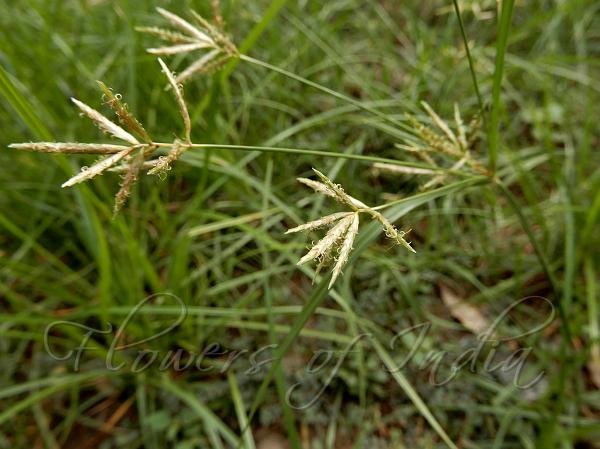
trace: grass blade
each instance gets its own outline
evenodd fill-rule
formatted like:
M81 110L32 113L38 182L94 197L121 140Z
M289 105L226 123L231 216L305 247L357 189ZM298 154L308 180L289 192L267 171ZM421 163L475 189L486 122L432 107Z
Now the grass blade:
M489 156L489 168L492 173L496 171L499 141L500 96L504 67L504 62L513 8L514 4L514 0L505 0L502 3L500 20L496 44L496 55L492 91L492 106L488 134Z
M187 404L198 416L204 420L206 425L217 430L224 439L231 445L235 447L240 441L230 428L225 425L222 420L213 413L208 407L195 397L190 391L186 391L172 381L167 377L163 377L161 382L158 384L158 388L162 388L170 392L177 397L183 402Z
M232 400L240 426L240 428L245 429L242 435L242 438L246 449L256 449L253 436L251 431L251 427L249 426L245 408L237 380L235 375L231 370L227 374Z
M240 52L244 53L250 50L263 33L267 27L277 15L283 7L287 4L288 0L273 0L268 7L260 21L253 27L239 47ZM221 79L225 81L240 61L237 59L232 59L222 71Z
M16 88L3 67L0 66L0 93L15 110L24 122L39 139L48 141L52 141L52 135L34 111L30 104Z
M374 337L371 341L378 355L390 372L392 376L411 400L422 415L445 443L452 449L459 449L452 441L440 424L405 376L398 369L394 361L390 355L378 341Z

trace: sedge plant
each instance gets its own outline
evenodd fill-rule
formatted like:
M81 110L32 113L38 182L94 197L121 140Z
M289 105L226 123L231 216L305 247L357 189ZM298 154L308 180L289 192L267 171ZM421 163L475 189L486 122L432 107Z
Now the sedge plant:
M243 151L277 152L358 160L370 164L374 169L429 177L421 186L423 193L434 189L441 194L457 190L443 187L453 176L467 180L459 186L469 187L482 181L496 184L508 197L524 227L545 270L551 277L551 272L525 218L519 214L518 206L498 178L496 169L497 131L492 132L494 154L487 168L476 150L484 113L482 109L465 125L459 107L455 106L454 122L451 126L426 103L421 103L426 115L424 120L408 114L406 121L397 120L374 107L283 69L240 53L234 43L225 33L220 22L214 25L193 11L194 23L158 7L158 13L174 28L142 27L137 30L159 37L164 44L147 49L149 53L165 57L175 55L193 55L195 60L179 74L173 73L161 58L158 62L166 78L167 89L171 91L178 106L182 123L182 130L173 142L156 141L131 111L121 96L102 83L103 102L117 117L116 122L76 98L71 101L102 130L121 143L35 142L10 144L13 149L53 153L98 155L102 158L64 182L62 187L71 187L109 171L121 173L121 184L115 196L114 212L118 212L124 205L139 176L144 173L164 178L173 164L188 151L215 148L226 148ZM192 139L192 124L182 86L200 74L217 70L233 58L247 62L288 77L348 103L393 127L409 133L410 138L396 147L417 159L412 161L307 149L233 145L213 143L194 143ZM279 363L301 328L326 294L326 290L332 288L345 266L353 261L351 253L360 231L361 218L368 217L382 229L387 237L410 252L416 252L406 237L408 231L399 231L381 211L413 200L417 203L428 198L417 195L377 206L371 206L352 196L341 186L317 169L313 169L316 179L298 178L299 182L320 194L333 199L344 207L344 211L330 214L289 229L287 234L326 228L325 236L310 247L298 264L317 261L316 274L330 264L333 270L325 287L318 286L278 355ZM278 366L274 365L258 392L263 392ZM425 415L437 431L439 426L433 416ZM441 429L442 439L453 447ZM249 420L258 407L255 401ZM417 399L411 396L415 403L423 406ZM495 117L493 127L499 125Z

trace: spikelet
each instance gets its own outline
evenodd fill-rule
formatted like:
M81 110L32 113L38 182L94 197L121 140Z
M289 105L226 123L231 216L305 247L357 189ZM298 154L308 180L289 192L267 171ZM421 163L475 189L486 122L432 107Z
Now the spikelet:
M369 208L364 203L351 196L346 193L341 185L334 183L321 172L313 168L313 170L321 180L324 185L334 194L333 197L343 204L345 204L353 208L357 209Z
M455 134L450 128L424 100L420 103L430 116L438 128L444 132L448 138L453 144L458 145L458 140Z
M50 153L81 154L111 154L118 153L128 148L126 146L106 144L84 143L67 143L45 142L31 142L29 143L17 143L9 144L8 147L14 149Z
M358 232L359 224L359 213L355 212L352 216L352 221L348 228L343 240L336 263L333 269L331 279L328 288L330 289L341 272L342 269L348 260L349 255L353 247L353 243Z
M333 260L334 260L334 256L335 248L329 247L321 256L316 259L318 263L316 267L313 279L313 284L317 277L326 266L330 265ZM329 290L331 287L329 285Z
M456 127L458 131L458 140L461 146L465 150L467 150L468 144L466 134L466 129L464 125L458 104L454 102L454 112Z
M71 98L72 102L76 104L82 112L90 118L101 129L117 138L128 142L134 145L138 145L140 143L137 139L122 128L109 120L97 111L80 101L74 98Z
M122 179L121 186L115 197L115 202L113 212L113 217L117 215L120 210L126 202L131 193L131 189L137 180L139 172L143 165L144 161L144 155L141 149L135 156L129 165Z
M200 41L204 41L210 44L214 44L214 41L205 33L201 31L179 16L168 11L158 6L156 9L158 13L170 22L174 26L178 28L182 31L187 33Z
M130 147L126 149L103 159L90 167L83 170L80 173L63 183L61 187L69 187L92 178L100 174L118 162L133 151L135 147Z
M217 25L216 27L211 24L194 10L191 10L191 12L197 22L211 37L216 43L218 48L220 48L222 52L230 56L236 56L238 52L237 48L223 32L223 25L219 11L215 11L215 21Z
M169 42L176 44L193 43L197 43L197 39L183 34L179 32L163 28L157 27L135 27L136 31L148 34L157 36L163 40Z
M397 143L396 142L395 147L416 155L420 159L426 163L432 166L437 167L438 165L434 159L428 154L436 150L430 147L421 147L411 143L408 145Z
M403 246L411 252L416 253L416 252L411 246L409 242L404 239L404 235L407 233L403 231L398 231L395 226L391 224L387 218L381 214L377 213L376 219L382 224L385 233L387 237L395 241L399 244Z
M333 182L326 176L317 169L313 168L313 172L320 178L322 183L333 193L333 197L338 201L343 204L351 204L351 200L342 187L342 186Z
M178 83L182 83L194 75L201 72L205 72L209 71L211 66L210 64L219 54L219 50L215 49L204 55L199 59L193 63L189 66L177 76L176 80Z
M220 1L218 0L212 0L211 3L214 19L217 29L221 30L222 31L224 27L224 24L221 12Z
M442 137L437 133L435 131L419 122L415 117L408 115L408 120L415 130L419 138L431 148L430 151L446 154L453 157L461 157L461 151L455 147L455 145Z
M469 123L468 127L467 136L467 148L471 148L477 140L478 137L477 134L481 126L482 120L482 113L480 112L473 117Z
M165 75L166 75L174 95L179 107L180 114L182 118L184 124L185 136L185 140L187 144L191 144L191 123L189 113L183 95L183 89L181 85L177 82L170 70L162 60L163 59L158 58L158 61Z
M195 42L193 43L188 43L165 47L151 48L147 49L148 53L159 55L172 55L181 53L185 53L196 50L206 48L210 48L211 44L204 42Z
M286 233L287 234L305 231L313 230L330 225L336 221L349 215L353 213L350 212L343 212L339 213L335 213L307 223L301 225L287 230Z
M343 218L334 226L331 229L319 242L311 248L307 254L300 259L297 265L301 265L317 258L326 253L330 248L334 248L339 240L343 237L353 220L353 215L348 216Z
M111 167L105 171L109 171L113 173L125 173L130 170L130 165L126 164L120 164ZM153 159L144 161L139 171L147 170L145 171L150 170L158 164L159 160L157 159Z
M161 180L165 179L167 172L171 170L170 164L175 161L188 149L189 149L189 145L186 144L176 139L172 146L171 151L165 156L158 157L158 161L154 167L148 171L148 174L153 175L157 175Z
M103 97L104 103L110 107L114 111L118 118L120 123L124 126L131 132L138 135L140 137L147 143L151 143L152 140L142 125L130 111L128 105L122 101L122 96L119 94L114 94L112 90L101 81L97 81L103 93Z
M476 141L479 125L480 115L476 115L466 127L464 123L458 106L454 103L454 122L453 126L446 122L432 109L430 105L423 101L421 104L433 124L442 134L421 122L414 116L407 114L407 119L413 128L414 135L406 139L405 143L396 143L396 147L414 155L431 166L445 169L443 174L438 170L428 170L424 168L407 168L378 163L373 164L376 174L378 169L394 173L416 175L429 175L433 177L421 186L420 190L426 190L444 182L452 176L452 172L458 172L466 169L477 174L490 175L486 169L471 153Z
M297 178L297 181L310 187L317 192L336 199L336 193L327 186L321 182L316 181L308 178Z
M373 168L393 173L397 173L419 175L435 175L437 172L433 170L429 169L414 167L408 167L391 164L385 163L374 163Z

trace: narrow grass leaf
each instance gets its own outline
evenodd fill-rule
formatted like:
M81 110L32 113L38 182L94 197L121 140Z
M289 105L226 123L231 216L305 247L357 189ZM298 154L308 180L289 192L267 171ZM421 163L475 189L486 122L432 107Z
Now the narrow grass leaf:
M499 125L501 101L501 87L504 69L504 63L507 44L514 3L514 0L504 0L501 4L501 13L496 44L496 55L492 89L492 107L491 111L488 135L489 157L489 166L490 172L495 173L496 169L499 143Z

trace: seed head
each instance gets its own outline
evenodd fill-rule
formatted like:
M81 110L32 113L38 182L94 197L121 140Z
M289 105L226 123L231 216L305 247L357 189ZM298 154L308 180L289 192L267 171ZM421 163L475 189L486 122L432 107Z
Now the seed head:
M358 233L361 213L365 213L380 222L387 236L412 252L416 252L404 238L405 233L396 229L376 208L372 208L361 201L347 194L341 185L335 183L318 170L313 169L321 181L298 177L298 181L312 188L317 192L333 198L350 208L350 212L335 213L307 223L288 230L285 234L317 229L324 226L333 226L320 241L311 248L307 254L300 259L298 265L314 260L318 261L316 271L317 275L324 266L332 260L337 250L337 257L332 272L332 277L329 285L329 289L341 273L342 269L347 262L355 239Z
M479 161L472 156L472 151L476 141L480 116L476 115L469 125L465 126L458 106L454 104L454 124L451 125L437 114L430 105L425 102L420 103L429 117L428 124L407 113L407 119L413 129L414 136L406 139L405 143L397 143L395 146L414 155L432 167L432 170L421 168L395 167L391 165L377 163L373 165L373 169L380 169L390 172L413 175L430 175L431 179L426 182L421 186L421 190L426 190L444 183L455 172L466 169L479 174L489 174ZM439 168L445 168L444 173L440 173Z
M175 77L176 83L182 83L197 74L207 72L218 69L231 58L238 56L238 50L228 37L222 32L222 20L219 13L214 16L218 26L214 26L194 11L190 11L195 19L196 24L191 23L179 16L162 8L157 8L158 13L179 31L176 31L153 27L146 27L138 28L139 31L158 36L164 41L177 44L160 47L154 47L146 50L150 53L160 55L169 55L191 53L200 50L209 50Z
M156 161L146 161L160 145L153 143L143 126L129 110L127 104L123 102L120 94L116 94L102 82L98 82L103 92L103 101L114 111L123 127L119 126L96 110L76 99L72 98L73 103L102 130L116 138L125 141L128 145L119 145L100 143L36 142L10 144L9 147L14 149L53 153L78 154L98 154L106 156L89 167L83 167L81 171L62 184L63 188L72 186L95 177L107 171L115 171L123 173L121 187L115 197L115 213L123 206L141 170L152 169L157 165ZM187 111L180 88L174 91L180 107L188 140L191 127ZM167 163L175 159L182 152L180 142L176 141L171 152L167 157ZM172 75L168 72L169 82L173 81ZM138 140L135 135L141 138L143 143ZM190 144L185 144L187 149ZM176 83L171 86L177 87Z
M342 218L317 244L312 247L306 255L302 257L297 265L301 265L307 262L315 259L321 256L331 249L335 247L338 242L345 234L353 219L352 215Z

